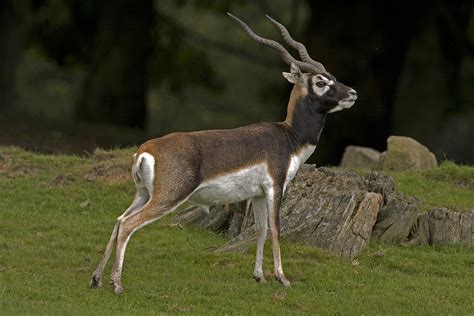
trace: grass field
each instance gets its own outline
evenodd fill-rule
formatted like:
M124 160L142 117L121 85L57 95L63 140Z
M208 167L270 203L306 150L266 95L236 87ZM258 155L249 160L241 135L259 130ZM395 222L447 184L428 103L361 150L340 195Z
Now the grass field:
M416 196L421 202L421 206L420 210L426 210L435 207L445 207L462 212L469 210L474 208L474 167L457 165L449 161L444 161L438 168L422 172L407 171L401 172L388 172L395 180L397 188L404 193L412 196Z
M407 247L373 244L354 262L345 261L316 249L286 243L282 245L284 269L293 286L285 289L270 277L272 271L270 243L267 243L264 267L268 275L268 284L256 284L251 277L255 247L245 254L216 254L211 250L227 241L224 237L209 232L190 229L181 230L163 221L144 228L132 237L125 259L123 282L125 293L118 297L105 283L102 289L88 289L89 279L101 257L117 216L129 205L133 195L133 187L127 174L132 149L112 152L99 152L91 159L68 156L40 156L11 147L0 150L0 314L170 314L179 313L202 314L352 314L394 314L398 315L441 314L474 315L474 250L461 247ZM426 186L447 185L459 191L461 201L442 198L443 190L433 190L444 202L453 203L461 209L472 208L472 168L445 165L451 172L435 171L430 174L409 173L396 175L397 182L406 190L415 182L431 181ZM437 203L425 196L420 197L427 204ZM464 189L471 194L464 198Z

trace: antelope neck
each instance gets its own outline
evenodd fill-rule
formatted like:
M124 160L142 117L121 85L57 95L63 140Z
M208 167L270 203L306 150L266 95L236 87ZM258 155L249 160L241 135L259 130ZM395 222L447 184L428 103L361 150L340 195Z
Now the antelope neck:
M316 146L325 123L326 114L320 113L317 109L318 107L314 104L315 100L311 100L311 96L307 95L302 95L293 100L290 97L290 102L288 109L287 117L284 123L289 126L290 129L300 145L301 146L307 145L307 144Z

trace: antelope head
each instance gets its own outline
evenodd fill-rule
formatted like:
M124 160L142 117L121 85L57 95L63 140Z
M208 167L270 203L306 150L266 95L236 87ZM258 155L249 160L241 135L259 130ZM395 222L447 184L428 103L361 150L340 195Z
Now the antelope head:
M305 98L315 111L325 114L331 113L352 107L357 98L357 92L353 89L337 81L336 77L327 71L321 63L314 60L310 57L305 46L301 43L294 40L284 25L267 15L266 17L277 27L286 43L292 47L298 50L301 60L296 59L278 42L258 36L247 24L232 14L227 13L231 18L235 20L252 39L261 44L274 49L279 53L284 62L291 66L289 73L283 71L283 76L294 85L293 93Z

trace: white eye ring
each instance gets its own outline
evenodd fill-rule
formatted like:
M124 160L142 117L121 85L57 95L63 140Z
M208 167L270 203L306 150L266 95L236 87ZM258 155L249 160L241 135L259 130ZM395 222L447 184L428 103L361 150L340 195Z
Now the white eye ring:
M317 87L322 88L326 86L327 84L326 83L322 81L318 81L316 84Z

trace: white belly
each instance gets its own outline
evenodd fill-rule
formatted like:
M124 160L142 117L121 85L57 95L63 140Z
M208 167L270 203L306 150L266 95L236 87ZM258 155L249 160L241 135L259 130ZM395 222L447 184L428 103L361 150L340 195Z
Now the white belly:
M221 176L205 182L200 185L189 197L188 202L195 205L204 206L232 203L245 200L257 196L263 196L266 188L271 188L272 181L265 163L254 166Z

